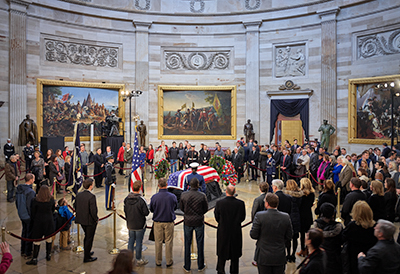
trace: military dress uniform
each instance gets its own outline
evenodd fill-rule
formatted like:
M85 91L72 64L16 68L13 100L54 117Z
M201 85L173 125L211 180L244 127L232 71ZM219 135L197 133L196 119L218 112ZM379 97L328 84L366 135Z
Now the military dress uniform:
M189 167L191 163L198 162L199 156L198 152L196 151L194 151L190 150L187 154L187 158L186 163Z
M30 147L25 146L23 150L23 153L25 157L26 167L26 173L30 172L31 168L31 164L33 159L34 149L31 145Z
M114 199L114 194L113 189L115 186L116 179L114 166L111 162L107 162L105 166L106 173L105 186L105 205L107 210L112 210L112 203Z
M11 155L15 154L15 148L13 144L11 143L6 143L4 146L4 153L6 162L8 162L10 158Z
M272 181L274 177L275 179L276 171L276 165L275 161L271 156L269 159L268 157L266 164L266 168L267 182L269 186L270 190L271 192L272 190Z

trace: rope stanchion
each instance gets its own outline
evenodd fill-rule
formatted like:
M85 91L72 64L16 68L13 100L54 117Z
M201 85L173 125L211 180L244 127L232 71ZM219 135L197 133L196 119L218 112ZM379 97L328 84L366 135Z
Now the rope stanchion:
M23 241L32 242L40 242L48 239L54 236L63 229L64 229L67 224L75 217L73 216L71 216L69 220L57 230L53 233L50 235L43 238L37 239L32 239L24 238L13 233L9 231L7 231L8 234L13 237Z
M323 185L323 183L318 182L314 177L311 172L310 174L311 176L314 181L315 182L320 185Z
M99 218L99 222L100 221L104 220L110 217L113 213L111 213L101 218Z
M291 177L298 178L302 178L306 175L308 174L306 173L302 175L293 175L289 173L288 173L284 170L282 170L283 172Z
M3 227L1 229L2 238L2 242L5 242L6 241L5 236L6 238L6 229L7 228Z
M5 174L5 172L1 175L0 180L1 180Z
M252 222L253 221L249 221L249 222L241 226L241 228L243 228L251 224Z
M209 226L213 228L217 229L218 227L205 221L204 223Z
M94 175L86 175L82 174L82 176L87 177L95 177L100 175L104 173L105 171L104 169L102 172Z
M75 224L77 225L77 241L78 245L76 246L74 250L76 253L80 253L84 251L84 249L82 245L81 247L80 240L80 226L79 224Z
M120 251L119 250L116 246L116 237L117 239L116 230L116 217L117 215L115 207L113 210L113 233L114 231L113 236L113 249L108 253L113 255L118 254L119 254Z

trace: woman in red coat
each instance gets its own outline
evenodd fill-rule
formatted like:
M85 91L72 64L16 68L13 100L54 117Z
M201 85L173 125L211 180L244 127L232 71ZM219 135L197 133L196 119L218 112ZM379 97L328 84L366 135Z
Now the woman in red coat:
M151 167L151 169L150 173L153 173L153 168L154 154L154 150L152 144L151 145L150 143L149 148L146 154L146 159L147 165L148 163Z
M117 156L117 161L119 162L120 166L119 174L122 175L124 175L124 170L123 172L124 164L124 155L126 143L124 142L123 142L121 147L119 149Z

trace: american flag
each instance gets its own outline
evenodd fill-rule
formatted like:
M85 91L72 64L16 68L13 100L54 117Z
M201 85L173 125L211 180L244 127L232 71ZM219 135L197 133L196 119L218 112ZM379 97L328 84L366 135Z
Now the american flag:
M68 190L72 190L72 201L75 199L76 195L81 187L82 185L83 179L81 163L80 145L79 124L77 124L75 128L75 133L74 140L75 150L73 156L71 160L71 164L69 176L69 179L67 187Z
M130 182L131 188L132 191L133 183L136 181L142 181L142 172L140 168L141 162L142 162L141 159L139 151L138 144L137 133L135 129L135 137L133 149L132 168L131 178Z
M167 182L168 186L166 187L171 188L169 187L177 188L183 190L184 190L184 186L185 182L187 176L192 173L192 169L187 169L182 171L178 171L170 175ZM197 170L198 174L203 176L206 183L213 181L215 181L219 182L220 178L217 172L214 168L207 166L199 166Z

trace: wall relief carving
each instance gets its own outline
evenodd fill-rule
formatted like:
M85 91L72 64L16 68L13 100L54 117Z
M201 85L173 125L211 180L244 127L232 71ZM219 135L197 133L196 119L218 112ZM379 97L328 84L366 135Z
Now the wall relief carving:
M301 76L305 76L306 74L307 57L306 54L306 44L297 44L295 45L291 45L275 46L275 63L274 61L275 69L275 77L279 78L282 77L286 77L290 76L292 77Z
M205 4L204 0L191 0L190 5L190 11L193 13L203 13L205 8Z
M206 52L202 52L198 51L188 52L164 51L164 55L165 65L167 70L222 70L229 69L230 57L230 51Z
M376 56L380 56L396 54L400 53L400 29L397 30L367 35L357 37L357 55L358 59L365 59Z
M150 9L150 0L135 0L135 7L136 9L145 11ZM143 1L144 3L144 8L143 5Z
M261 0L245 0L245 8L248 10L255 10L259 9L261 4Z
M111 47L94 45L79 43L68 42L52 39L44 39L45 47L45 59L51 62L70 63L79 65L94 66L106 67L106 66L114 68L119 66L118 65L119 47Z

